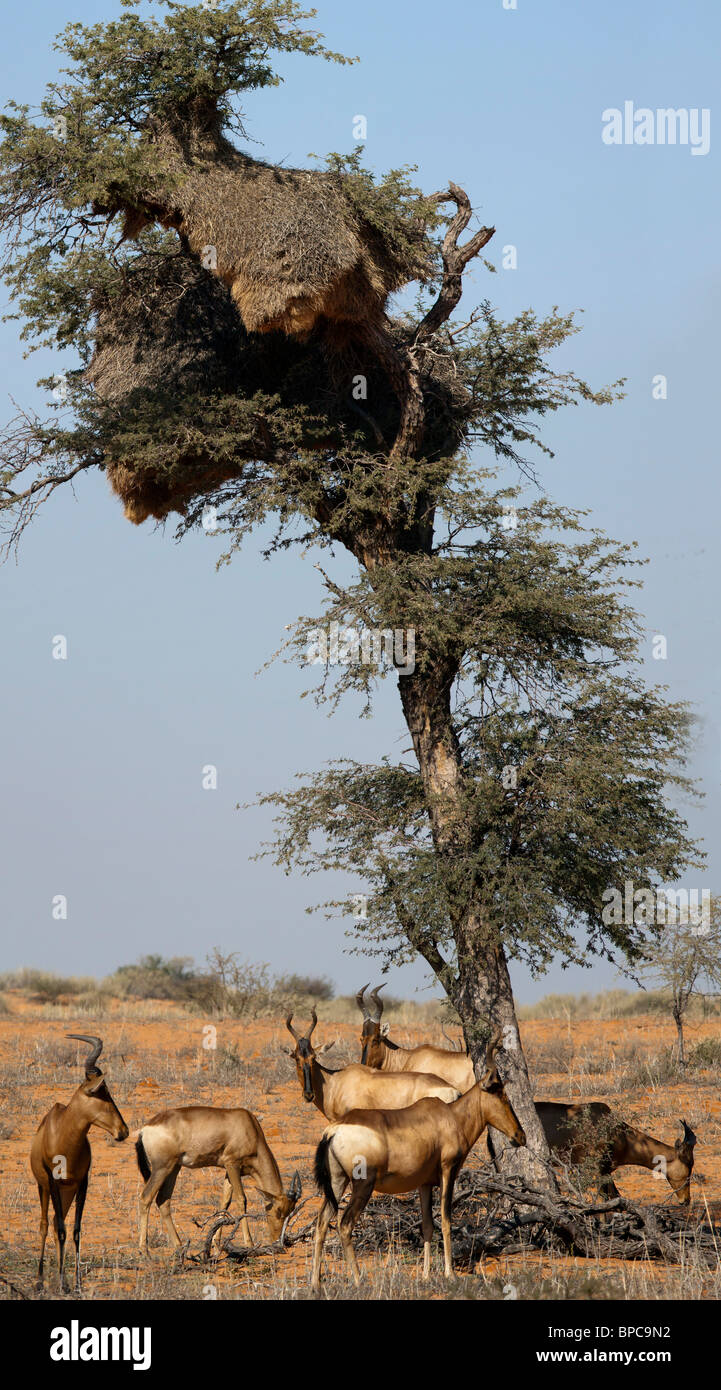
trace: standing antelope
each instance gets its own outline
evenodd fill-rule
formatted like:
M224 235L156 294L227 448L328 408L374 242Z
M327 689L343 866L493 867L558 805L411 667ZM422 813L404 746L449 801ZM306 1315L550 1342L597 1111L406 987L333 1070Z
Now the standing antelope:
M171 1244L180 1246L182 1242L173 1222L170 1203L181 1167L196 1168L219 1167L225 1170L222 1210L227 1210L235 1194L241 1211L241 1229L245 1246L253 1245L247 1218L247 1202L242 1182L243 1175L252 1178L265 1202L266 1219L271 1240L279 1239L286 1218L293 1210L301 1194L300 1174L295 1172L288 1195L284 1192L278 1166L256 1116L246 1109L227 1109L199 1106L186 1106L160 1112L139 1129L135 1134L138 1166L145 1183L140 1199L139 1245L141 1253L148 1254L148 1221L150 1206L154 1198Z
M38 1283L42 1286L44 1273L44 1252L48 1229L48 1207L52 1200L54 1215L54 1228L61 1290L65 1291L64 1256L66 1237L65 1217L75 1199L75 1217L73 1235L75 1250L75 1289L80 1292L80 1233L91 1162L91 1150L87 1135L92 1124L104 1129L120 1142L128 1137L128 1129L108 1090L103 1073L96 1065L103 1048L103 1039L84 1035L65 1035L70 1038L87 1043L92 1048L85 1061L85 1078L66 1105L56 1104L43 1118L33 1139L30 1158L32 1171L37 1182L41 1208Z
M364 985L355 997L363 1018L361 1041L361 1063L382 1072L392 1074L414 1071L430 1072L444 1079L461 1093L467 1092L476 1082L472 1059L464 1053L427 1044L410 1049L405 1049L390 1041L381 1023L383 1007L379 992L383 985L376 987L366 1000L364 996L368 986Z
M335 1044L324 1044L315 1050L310 1040L317 1022L317 1015L313 1009L311 1026L307 1035L300 1035L292 1026L292 1014L288 1015L285 1024L295 1040L295 1048L282 1046L282 1050L295 1060L297 1073L306 1102L315 1104L324 1116L331 1121L343 1118L348 1111L360 1108L401 1109L425 1097L433 1097L445 1103L454 1101L460 1092L436 1075L410 1072L394 1075L386 1075L362 1065L355 1064L338 1071L327 1071L317 1060Z
M315 1154L315 1178L325 1200L316 1225L312 1287L319 1289L322 1252L328 1226L349 1183L352 1192L338 1227L346 1259L357 1284L361 1275L352 1243L353 1228L374 1191L398 1195L419 1189L424 1247L423 1278L429 1278L432 1231L432 1188L441 1186L441 1216L446 1277L452 1276L451 1210L455 1180L469 1152L489 1123L505 1134L515 1146L523 1146L527 1141L497 1073L495 1055L502 1036L499 1030L489 1043L486 1055L486 1072L483 1079L450 1105L429 1097L399 1111L375 1109L351 1111L342 1122L327 1127Z
M611 1198L620 1195L610 1175L623 1165L641 1166L664 1175L681 1204L691 1204L690 1181L694 1163L694 1149L697 1139L685 1121L681 1121L683 1134L672 1147L614 1117L610 1107L604 1103L567 1104L549 1101L535 1101L536 1107L551 1151L570 1163L579 1164L590 1157L596 1160L600 1177L600 1191Z

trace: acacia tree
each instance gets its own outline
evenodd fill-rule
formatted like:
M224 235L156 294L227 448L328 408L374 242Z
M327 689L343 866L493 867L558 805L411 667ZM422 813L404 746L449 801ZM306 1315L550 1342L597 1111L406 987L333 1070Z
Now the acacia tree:
M684 1027L692 996L700 994L703 984L708 992L721 989L721 902L715 897L711 902L708 918L694 909L669 907L668 918L656 939L647 945L640 969L657 984L668 989L671 997L671 1011L677 1032L677 1053L679 1066L686 1067Z
M227 558L267 518L276 524L268 552L294 544L324 549L322 614L298 619L289 653L309 662L309 628L352 628L367 659L336 666L331 648L316 696L332 703L360 691L370 711L379 679L394 675L411 746L406 760L369 767L342 762L269 799L279 810L278 840L268 850L286 867L352 874L342 908L352 914L359 879L368 890L367 914L355 923L362 949L393 960L422 956L456 1008L478 1073L489 1028L503 1029L502 1075L529 1139L529 1151L499 1158L546 1182L546 1152L518 1033L508 962L514 957L541 971L553 957L586 964L594 955L638 957L645 929L603 923L603 892L630 877L642 888L676 877L693 852L684 823L668 802L668 787L681 784L686 712L644 687L635 673L640 629L623 593L636 560L570 512L501 482L494 470L514 465L527 475L544 416L572 403L610 403L620 384L596 392L573 374L553 372L549 355L576 330L571 316L524 314L504 323L487 302L458 314L465 271L492 238L493 228L471 230L471 200L456 183L426 197L403 168L376 179L362 166L360 150L310 173L260 166L238 151L242 91L274 84L273 52L296 50L333 60L293 0L234 0L210 9L165 2L165 18L141 21L127 0L124 16L109 25L69 26L61 41L71 66L37 114L19 107L3 118L0 213L8 248L5 273L28 339L79 352L56 419L22 415L5 431L2 500L12 545L45 497L87 469L104 469L133 521L179 513L179 536L200 525L209 503L228 538ZM413 633L413 652L385 661L374 634ZM338 547L358 561L355 582L341 585L327 570ZM416 308L391 315L387 292L416 281ZM222 247L201 243L223 216ZM248 244L247 216L261 244Z

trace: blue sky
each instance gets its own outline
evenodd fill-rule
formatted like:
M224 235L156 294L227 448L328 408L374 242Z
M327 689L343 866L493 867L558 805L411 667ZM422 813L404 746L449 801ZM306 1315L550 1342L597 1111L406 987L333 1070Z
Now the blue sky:
M366 162L378 170L412 162L428 191L456 180L467 189L480 220L498 228L488 253L500 269L494 277L478 265L469 279L465 302L488 296L506 317L525 307L582 309L582 331L555 359L597 385L625 375L628 395L613 408L576 408L549 420L544 436L557 456L540 464L541 484L556 501L591 510L593 522L650 558L638 602L648 627L648 677L695 704L700 722L693 766L707 797L691 822L709 851L709 867L692 884L721 889L721 775L716 348L720 304L719 185L714 122L721 12L713 2L585 4L447 0L442 7L423 0L368 0L362 5L320 3L317 22L329 46L362 58L353 69L295 57L282 61L283 86L253 95L245 105L252 154L304 165L309 154L352 149L354 115L367 118ZM373 967L344 954L344 925L305 916L305 905L327 895L324 884L283 876L269 864L248 862L269 827L266 815L233 807L337 756L375 759L408 747L391 681L380 693L374 721L362 721L351 703L332 719L298 696L304 681L294 668L278 664L256 676L298 613L317 611L320 593L313 555L260 560L260 534L230 568L214 571L220 544L208 535L174 544L173 529L133 528L99 474L48 503L0 578L5 794L2 798L3 928L0 969L31 965L100 975L148 950L203 958L215 944L282 970L323 971L345 990L367 978ZM31 2L4 14L3 97L34 104L58 69L52 39L66 20L103 21L118 13L116 4ZM631 99L636 107L711 109L711 148L703 157L680 145L608 146L601 140L602 112ZM38 354L24 361L16 323L1 327L3 410L38 401L35 379L65 365ZM516 995L525 1001L551 989L601 989L616 981L611 967L553 972L538 982L516 970ZM390 991L409 995L425 978L420 967L391 972ZM218 765L218 791L203 791L200 772L207 762ZM68 897L68 921L53 922L50 902L57 893ZM501 247L517 246L518 269L501 270ZM652 634L667 637L667 660L651 659ZM67 636L68 660L51 659L55 634ZM652 379L667 377L667 400L653 400Z

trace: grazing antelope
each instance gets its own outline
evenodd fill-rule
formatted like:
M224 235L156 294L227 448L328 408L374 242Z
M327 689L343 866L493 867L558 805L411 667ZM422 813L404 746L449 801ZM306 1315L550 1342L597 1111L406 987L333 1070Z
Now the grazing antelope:
M241 1210L241 1228L244 1244L252 1246L247 1216L247 1202L241 1177L251 1177L264 1200L266 1217L271 1240L279 1239L286 1218L293 1210L301 1194L301 1180L296 1170L288 1194L284 1191L278 1167L257 1117L246 1109L226 1109L198 1106L186 1106L159 1112L135 1133L137 1162L146 1184L140 1196L139 1246L141 1253L148 1254L148 1220L150 1207L154 1198L171 1244L182 1245L171 1215L171 1199L181 1167L194 1168L221 1167L225 1170L222 1210L227 1210L234 1195Z
M579 1164L590 1157L596 1160L600 1176L600 1192L609 1198L621 1195L609 1175L622 1166L640 1166L664 1175L681 1204L689 1205L691 1200L690 1181L694 1163L694 1149L697 1139L685 1121L681 1121L683 1135L671 1146L615 1118L609 1106L600 1102L573 1105L549 1101L535 1101L536 1106L550 1150L568 1162Z
M54 1213L54 1228L61 1290L65 1291L64 1258L66 1238L65 1218L75 1199L75 1217L73 1235L75 1250L75 1289L80 1292L80 1235L91 1162L91 1150L87 1135L92 1124L104 1129L115 1139L121 1141L127 1138L129 1131L108 1090L103 1073L96 1065L103 1048L103 1039L84 1035L65 1035L70 1038L87 1043L91 1048L85 1062L85 1078L66 1105L56 1104L43 1118L33 1139L30 1158L32 1172L37 1182L41 1208L38 1283L42 1286L44 1271L44 1252L48 1229L48 1209L51 1200Z
M448 1105L430 1097L397 1112L377 1109L351 1111L342 1122L327 1127L315 1154L315 1178L325 1200L316 1224L312 1287L319 1289L322 1252L327 1228L349 1183L351 1196L338 1225L346 1260L357 1284L361 1277L352 1242L353 1229L373 1192L399 1195L419 1189L424 1247L423 1278L429 1278L432 1231L432 1188L441 1186L441 1216L446 1277L452 1276L451 1210L455 1180L469 1152L489 1123L505 1134L516 1147L527 1142L496 1069L495 1055L502 1036L499 1030L487 1047L485 1077L455 1101Z
M461 1093L468 1091L476 1082L472 1060L464 1053L424 1044L412 1049L405 1049L390 1041L382 1024L383 1001L379 997L380 986L372 990L368 998L364 997L368 985L364 985L355 997L363 1017L361 1040L361 1063L385 1073L401 1073L405 1071L429 1072L444 1079Z
M446 1103L454 1101L460 1092L436 1075L410 1072L396 1075L386 1075L362 1065L355 1064L336 1071L327 1071L317 1060L335 1044L324 1044L315 1050L310 1040L317 1022L317 1015L313 1009L311 1027L306 1037L299 1034L292 1025L292 1014L288 1015L285 1024L295 1040L295 1048L282 1046L282 1050L295 1060L297 1073L306 1102L315 1104L324 1116L331 1121L342 1119L351 1109L371 1108L394 1110L409 1106L421 1098L432 1097Z

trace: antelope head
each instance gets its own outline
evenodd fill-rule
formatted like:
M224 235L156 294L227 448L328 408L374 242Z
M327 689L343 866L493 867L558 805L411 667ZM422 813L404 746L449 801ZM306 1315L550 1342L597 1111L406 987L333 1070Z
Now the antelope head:
M676 1140L674 1146L676 1157L667 1163L666 1172L667 1180L681 1203L689 1206L691 1199L690 1182L694 1164L694 1149L698 1139L685 1120L681 1120L682 1136Z
M312 1022L308 1033L304 1036L296 1031L292 1023L292 1013L286 1017L286 1026L295 1041L293 1048L281 1045L281 1050L294 1059L298 1076L306 1102L314 1102L313 1065L335 1045L335 1041L323 1044L319 1048L314 1048L311 1041L312 1035L318 1021L315 1009L312 1010Z
M374 1068L381 1068L383 1061L385 1048L391 1046L386 1037L387 1028L382 1027L383 1002L378 995L385 984L375 987L366 999L365 992L368 988L367 983L357 992L356 999L363 1020L360 1040L361 1048L361 1064Z
M288 1193L273 1194L260 1189L265 1205L266 1219L271 1240L279 1240L282 1234L284 1224L288 1217L294 1209L302 1194L302 1185L300 1175L296 1169Z
M76 1093L82 1098L83 1111L89 1119L90 1123L108 1132L115 1140L122 1141L128 1137L129 1129L113 1100L108 1089L103 1072L96 1065L103 1047L102 1039L92 1036L70 1034L66 1037L87 1043L91 1049L85 1061L85 1079Z
M486 1070L479 1084L485 1094L484 1114L487 1122L510 1139L514 1147L522 1147L526 1145L526 1135L505 1092L504 1085L497 1069L496 1055L502 1039L502 1030L498 1029L492 1036L487 1046L485 1060Z

